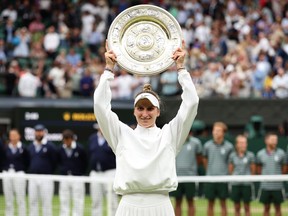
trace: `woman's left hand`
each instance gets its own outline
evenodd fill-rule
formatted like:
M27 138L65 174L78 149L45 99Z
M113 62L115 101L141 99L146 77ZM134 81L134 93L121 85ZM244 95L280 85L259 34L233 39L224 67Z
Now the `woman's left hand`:
M184 68L184 62L186 54L185 43L184 39L183 41L182 39L182 45L181 49L180 47L175 50L173 54L172 59L175 61L177 69L182 68Z

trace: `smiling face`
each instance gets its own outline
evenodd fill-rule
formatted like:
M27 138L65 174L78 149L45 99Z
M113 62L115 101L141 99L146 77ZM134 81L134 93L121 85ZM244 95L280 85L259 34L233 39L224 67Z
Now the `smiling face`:
M156 122L157 117L160 115L160 111L157 107L153 106L149 100L147 99L140 99L136 104L134 108L134 115L136 118L138 124L143 127L147 128L154 127Z

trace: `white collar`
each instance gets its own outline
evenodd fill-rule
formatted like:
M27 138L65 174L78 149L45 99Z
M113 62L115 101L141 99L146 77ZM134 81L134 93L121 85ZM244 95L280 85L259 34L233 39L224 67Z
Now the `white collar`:
M48 141L47 138L43 137L43 138L40 143L38 143L35 141L32 143L35 145L40 145L38 144L45 145L46 145Z
M22 146L22 142L18 141L16 145L17 148L21 148ZM9 148L15 148L13 144L11 143L7 144L9 145Z
M75 149L76 147L76 141L72 141L71 148L71 149ZM63 144L63 148L66 149L68 148L66 144Z

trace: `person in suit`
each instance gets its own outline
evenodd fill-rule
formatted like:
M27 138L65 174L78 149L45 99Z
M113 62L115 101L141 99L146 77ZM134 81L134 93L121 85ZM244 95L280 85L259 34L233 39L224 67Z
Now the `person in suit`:
M96 132L92 134L89 138L88 145L90 164L90 176L94 178L101 177L114 178L116 170L116 164L115 155L112 150L109 146L101 131L98 124L96 122L93 126L96 130ZM103 209L103 201L108 189L107 184L103 184L96 182L91 182L90 186L90 190L92 202L92 216L102 215ZM110 215L115 215L118 204L118 196L116 193L112 192L111 203L111 209L112 211ZM110 190L112 191L112 186Z
M31 144L28 147L30 158L30 165L28 169L28 173L35 174L54 174L57 164L58 159L56 145L52 142L47 140L46 133L47 135L47 128L42 124L38 124L34 126L35 133L35 137ZM52 200L54 193L54 182L50 179L46 179L40 178L38 179L30 179L28 184L29 206L29 210L30 216L39 216L39 200L42 204L42 214L46 216L53 216L52 207Z
M14 174L14 177L7 177L3 178L3 190L5 198L5 216L14 216L15 209L14 208L14 200L16 199L17 206L18 210L18 216L26 216L26 179L21 177L26 174L29 163L29 154L27 149L21 141L21 136L19 131L15 127L9 131L9 143L4 146L3 163L3 174Z
M76 136L72 130L67 129L62 132L63 139L63 143L59 149L59 171L61 175L70 176L81 176L85 175L87 164L87 154L84 148L81 144L76 141ZM72 214L74 216L82 216L84 212L85 184L86 183L70 181L68 178L60 182L59 190L60 204L60 216L66 216L70 215L70 200L72 199L73 203Z

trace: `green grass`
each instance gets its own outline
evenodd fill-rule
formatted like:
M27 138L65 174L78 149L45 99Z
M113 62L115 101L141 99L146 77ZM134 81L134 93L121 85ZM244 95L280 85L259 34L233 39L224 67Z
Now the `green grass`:
M199 198L200 199L195 199L196 212L196 216L202 216L206 215L207 202L205 199ZM252 216L262 216L263 214L263 208L262 204L257 201L253 201L251 204L251 210ZM86 196L85 201L84 216L90 216L91 214L91 200L90 196ZM60 207L59 201L59 197L58 196L54 196L53 201L53 214L54 216L58 216ZM5 203L4 196L0 196L0 216L5 215ZM233 207L233 203L229 200L227 201L228 211L228 216L234 216L233 211L234 211ZM286 202L282 204L282 215L288 215L288 201L284 201ZM220 216L220 209L218 200L215 204L215 216ZM183 204L182 216L187 216L187 206L185 202ZM107 216L107 210L108 209L104 208L103 216ZM274 210L272 207L271 214L272 212L273 214ZM172 203L174 204L174 199L172 199ZM15 216L17 215L15 212ZM106 205L106 203L103 204Z
M200 198L199 199L195 199L196 212L196 216L203 216L207 215L207 208L208 202L206 199ZM254 216L263 216L263 205L257 201L253 201L252 203L251 201L251 215ZM229 200L227 200L227 202L228 216L234 216L234 207L233 202L232 202ZM216 201L215 204L215 216L221 216L221 212L220 205L219 201ZM282 215L288 215L288 201L284 201L286 202L282 204ZM187 208L186 203L184 203L182 212L182 216L187 216ZM274 210L272 206L271 211L272 215L274 215ZM174 203L174 200L171 201Z

